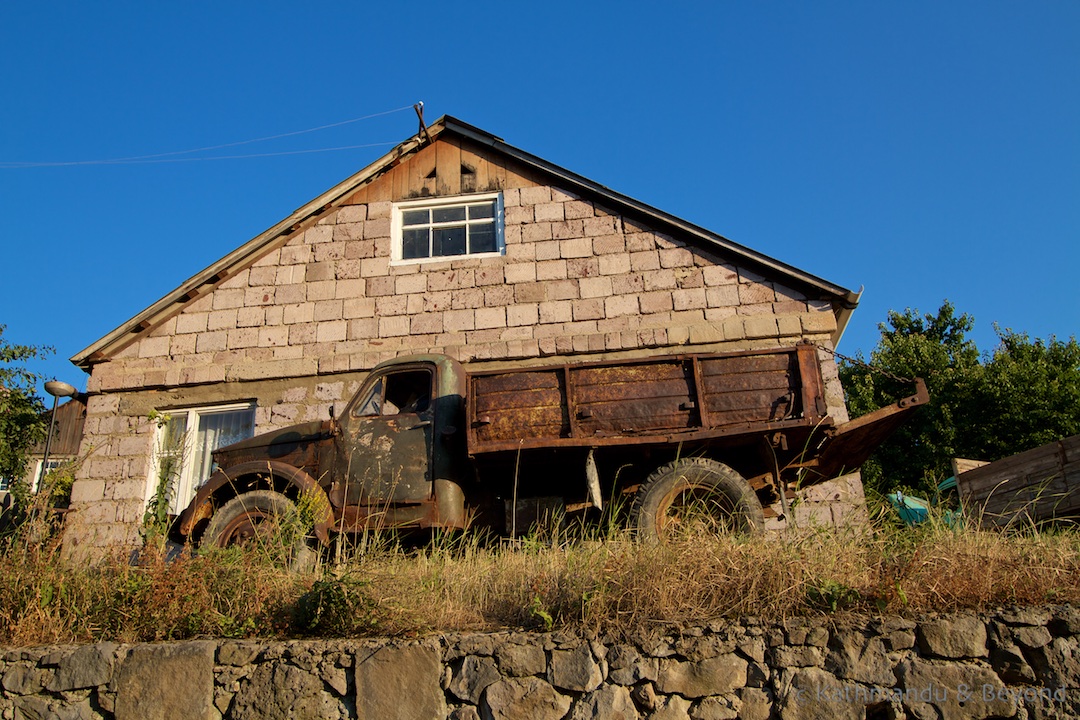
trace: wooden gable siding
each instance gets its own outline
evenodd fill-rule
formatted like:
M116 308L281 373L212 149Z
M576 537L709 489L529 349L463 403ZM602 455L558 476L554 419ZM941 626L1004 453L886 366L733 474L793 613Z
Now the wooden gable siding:
M491 192L537 185L541 181L506 167L503 157L485 152L456 137L440 137L437 141L406 159L352 194L344 201L343 205L357 205L389 201L396 202L425 197L443 196L477 192Z

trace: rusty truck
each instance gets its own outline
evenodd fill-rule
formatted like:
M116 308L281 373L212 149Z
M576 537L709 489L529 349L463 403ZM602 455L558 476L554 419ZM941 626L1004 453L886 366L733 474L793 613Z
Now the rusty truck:
M927 401L925 386L918 380L911 396L850 422L836 424L827 412L817 346L804 342L789 347L735 352L654 356L638 359L523 366L497 370L469 370L450 357L434 354L395 358L374 368L342 411L322 421L276 430L216 450L216 468L172 527L173 540L225 546L247 541L306 497L314 541L327 545L333 535L377 528L460 528L477 524L507 535L520 534L545 512L591 513L618 498L629 525L642 537L660 537L695 516L743 531L761 527L770 507L784 508L794 489L852 471L909 412Z

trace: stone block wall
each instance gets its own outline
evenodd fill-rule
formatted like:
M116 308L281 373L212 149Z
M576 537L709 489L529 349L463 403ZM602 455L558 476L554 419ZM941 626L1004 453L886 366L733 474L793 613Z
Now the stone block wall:
M722 621L638 642L519 632L435 636L417 640L201 641L153 645L98 644L89 646L10 649L0 654L0 709L4 718L116 719L177 718L312 718L505 720L662 720L795 720L825 718L1073 718L1080 714L1080 610L1067 606L1002 610L984 616L964 613L921 618L798 618L772 624L756 619Z
M393 265L390 258L390 201L344 206L293 236L185 307L177 314L94 369L90 392L317 375L369 369L380 361L408 352L444 352L466 363L712 344L729 349L785 345L807 336L825 343L836 327L832 307L696 247L555 188L540 186L505 190L505 256Z

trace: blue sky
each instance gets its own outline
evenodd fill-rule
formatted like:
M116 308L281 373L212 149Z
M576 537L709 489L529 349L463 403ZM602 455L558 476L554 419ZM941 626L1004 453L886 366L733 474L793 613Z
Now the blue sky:
M449 113L554 163L840 285L865 292L840 350L869 352L889 308L935 311L945 297L976 318L975 338L984 351L995 346L994 323L1042 337L1077 335L1080 313L1075 281L1080 255L1080 2L777 2L317 3L4 3L0 8L0 209L4 216L0 309L7 342L56 346L56 356L34 369L85 388L85 375L66 359L123 323L185 280L416 132L410 104L423 99L429 121ZM290 133L380 113L378 117L313 132L192 153L180 152ZM164 154L153 162L98 162Z

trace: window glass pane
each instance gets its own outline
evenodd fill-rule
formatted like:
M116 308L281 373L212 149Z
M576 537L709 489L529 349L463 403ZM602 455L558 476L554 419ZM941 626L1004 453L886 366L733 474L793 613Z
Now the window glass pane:
M193 443L193 480L196 487L201 485L209 477L213 470L211 452L216 449L253 436L254 428L254 409L201 414L198 421L198 431Z
M380 414L380 410L382 399L383 378L379 378L372 387L364 401L360 403L352 413L355 416L368 416Z
M430 253L428 239L428 230L425 226L424 228L406 229L402 231L402 259L411 259L428 257Z
M407 210L402 213L402 217L403 225L420 225L427 224L429 220L429 211L425 209L423 210Z
M432 256L444 256L461 255L466 253L466 227L462 227L438 228L433 230L433 243Z
M497 251L496 237L494 223L490 224L478 224L470 226L469 241L470 244L469 253L480 253L493 252Z
M460 206L452 207L440 207L432 209L432 221L436 223L447 222L461 221L465 220L466 207Z
M469 206L469 218L473 219L494 218L494 212L495 202L494 201L481 205L475 205Z

